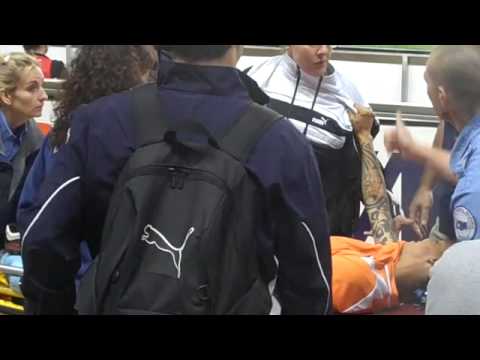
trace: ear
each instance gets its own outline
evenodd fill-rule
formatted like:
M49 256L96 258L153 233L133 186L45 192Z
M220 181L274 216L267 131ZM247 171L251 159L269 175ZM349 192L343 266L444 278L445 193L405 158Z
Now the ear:
M442 111L446 111L449 108L450 104L449 97L444 87L442 86L438 86L438 97L440 106L442 107Z
M9 93L5 91L1 91L3 92L0 92L0 99L1 103L2 103L8 106L12 104L12 95Z

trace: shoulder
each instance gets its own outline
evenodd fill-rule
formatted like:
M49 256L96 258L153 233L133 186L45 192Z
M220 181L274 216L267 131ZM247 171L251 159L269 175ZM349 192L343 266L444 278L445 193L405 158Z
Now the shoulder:
M283 118L276 122L257 144L255 149L247 164L248 168L257 176L264 188L280 191L280 195L286 202L300 217L307 218L311 217L317 221L324 221L324 199L319 170L312 148L303 135L287 120Z
M45 137L39 128L35 120L32 119L27 122L25 127L27 132L26 134L29 140L33 142L37 147L39 147Z
M280 63L282 60L283 54L278 56L272 57L260 63L255 65L248 70L248 75L256 81L260 83L268 78Z
M296 129L292 123L280 115L279 118L265 134L260 140L257 146L257 151L267 152L272 156L271 161L275 161L275 157L280 163L289 159L287 163L283 162L283 164L294 165L296 164L295 160L303 160L305 156L309 155L311 151L311 146L303 135ZM290 164L290 161L294 162L293 164Z
M131 104L131 100L130 91L127 90L113 95L105 96L95 100L89 104L81 106L75 111L78 113L87 113L91 116L96 115L100 116L104 115L121 114L126 110L128 110Z
M123 129L131 122L132 112L132 105L130 93L128 90L120 93L100 98L87 105L83 105L76 109L72 114L72 130L75 124L76 127L88 127L90 132L96 134L105 134L117 128L121 128ZM130 129L124 131L130 131ZM95 124L95 126L90 125Z

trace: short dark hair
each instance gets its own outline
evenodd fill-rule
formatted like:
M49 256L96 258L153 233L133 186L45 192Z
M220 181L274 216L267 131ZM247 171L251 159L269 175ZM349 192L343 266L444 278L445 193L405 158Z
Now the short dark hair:
M39 47L43 45L23 45L24 51L28 53L30 53L35 50L39 48Z
M192 61L211 60L220 58L224 56L233 45L158 45L163 50L169 52L173 55L180 58L188 61Z
M447 90L451 95L453 99L465 114L473 116L480 107L480 47L477 45L443 45L435 48L432 52L430 70L434 77L438 85L445 86Z

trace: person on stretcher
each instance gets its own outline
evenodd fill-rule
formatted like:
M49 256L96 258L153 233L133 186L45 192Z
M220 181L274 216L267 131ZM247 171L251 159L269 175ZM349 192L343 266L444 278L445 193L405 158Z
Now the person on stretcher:
M375 154L370 133L374 118L372 110L357 105L357 114L351 114L351 121L354 128L362 164L362 192L371 227L371 234L374 244L350 238L331 236L332 264L332 279L333 305L335 313L357 314L379 312L414 300L414 292L418 289L425 289L428 283L432 266L453 242L432 236L421 241L413 242L405 242L398 239L398 234L402 226L416 226L413 220L400 216L393 218L393 207L392 200L387 191L381 165Z

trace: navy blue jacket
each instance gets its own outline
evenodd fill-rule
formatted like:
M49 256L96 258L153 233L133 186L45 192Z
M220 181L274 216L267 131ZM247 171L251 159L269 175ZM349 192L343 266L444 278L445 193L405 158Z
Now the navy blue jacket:
M80 265L79 245L82 239L89 239L89 247L94 257L98 252L102 228L116 179L125 163L135 149L132 101L128 91L100 99L73 112L70 141L58 152L51 170L32 206L19 212L19 222L23 235L24 276L22 290L27 299L27 311L34 313L67 313L71 311L75 300L74 279ZM325 314L331 310L331 259L328 223L319 171L312 149L303 136L284 118L274 124L258 143L247 164L248 168L256 175L272 200L271 223L264 226L282 229L274 239L263 239L263 248L271 252L272 265L278 263L269 280L276 278L276 291L283 313ZM193 118L201 122L213 133L230 126L244 114L251 102L266 97L250 78L235 69L223 67L196 66L184 64L162 63L159 75L159 92L166 117L179 122ZM280 213L289 215L290 226L285 226L285 217L276 216Z

